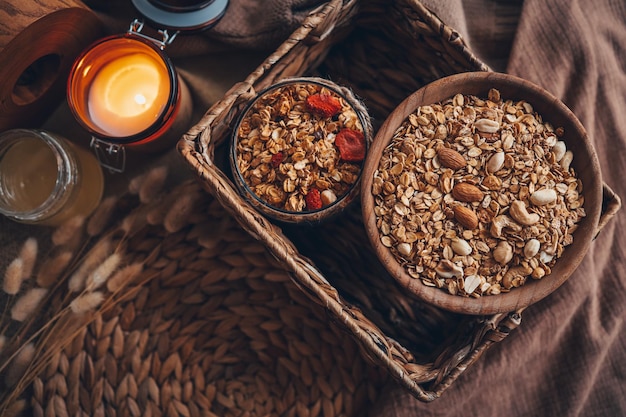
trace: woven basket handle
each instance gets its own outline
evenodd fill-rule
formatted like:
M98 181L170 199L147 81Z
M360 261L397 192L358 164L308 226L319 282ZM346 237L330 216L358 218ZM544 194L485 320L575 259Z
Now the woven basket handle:
M324 7L327 12L326 18L319 24L315 26L309 35L312 41L317 42L325 39L329 34L333 32L335 28L335 24L341 21L346 21L338 18L343 9L344 10L353 8L347 4L356 2L354 0L346 1L340 0L332 0Z

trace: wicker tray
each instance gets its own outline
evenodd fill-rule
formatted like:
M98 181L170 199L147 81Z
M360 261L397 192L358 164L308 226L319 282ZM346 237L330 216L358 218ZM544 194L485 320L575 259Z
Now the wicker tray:
M199 123L189 130L179 142L178 149L204 186L252 236L261 241L290 273L293 280L310 299L327 309L330 320L341 324L358 343L362 354L383 367L418 399L424 401L433 401L491 345L502 340L521 322L521 311L485 317L462 316L437 309L405 294L386 273L367 244L359 208L355 205L334 222L312 227L273 224L259 214L238 195L233 185L225 158L227 138L239 113L256 92L286 77L308 75L322 76L352 88L368 107L376 128L400 101L426 83L446 75L465 71L490 70L469 51L457 32L447 26L416 0L371 0L365 1L335 0L329 2L310 15L298 30L242 82L234 86L223 99L209 109ZM604 192L606 202L598 230L611 218L620 206L619 198L605 185Z

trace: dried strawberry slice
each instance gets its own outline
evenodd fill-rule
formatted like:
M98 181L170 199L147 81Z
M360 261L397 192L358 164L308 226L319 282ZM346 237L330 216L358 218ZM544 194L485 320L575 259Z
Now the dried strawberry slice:
M282 152L279 152L271 156L271 163L274 168L275 168L279 167L284 158L284 156Z
M331 117L335 115L341 111L341 104L338 98L329 94L323 94L319 93L308 96L305 101L306 106L307 110L315 114L319 115L323 117Z
M336 135L335 144L338 148L340 153L341 159L351 162L357 162L362 161L365 157L366 149L364 136L362 132L348 128L344 128Z
M315 188L311 188L305 198L306 207L309 211L321 209L322 205L321 195L319 190Z

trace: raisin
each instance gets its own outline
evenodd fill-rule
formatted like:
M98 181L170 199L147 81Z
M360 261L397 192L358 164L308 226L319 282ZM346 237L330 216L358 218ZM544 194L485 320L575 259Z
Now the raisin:
M277 152L279 153L274 154L271 159L271 163L274 168L276 168L280 165L284 158L284 156L282 152Z

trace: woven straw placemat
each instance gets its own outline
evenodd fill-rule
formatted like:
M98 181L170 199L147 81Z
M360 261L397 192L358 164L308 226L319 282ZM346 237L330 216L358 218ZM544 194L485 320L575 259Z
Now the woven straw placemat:
M157 167L129 185L132 192L122 199L106 199L100 211L79 225L66 224L54 232L51 253L34 256L32 278L25 280L16 296L1 295L6 306L2 320L5 345L0 356L2 371L2 415L64 416L322 416L361 416L374 401L385 379L384 373L358 354L354 339L331 323L324 309L311 303L262 244L251 237L194 180L160 192L165 170ZM25 313L27 317L19 322L11 318L20 299L45 288L44 302ZM61 273L53 271L61 253L74 253Z

